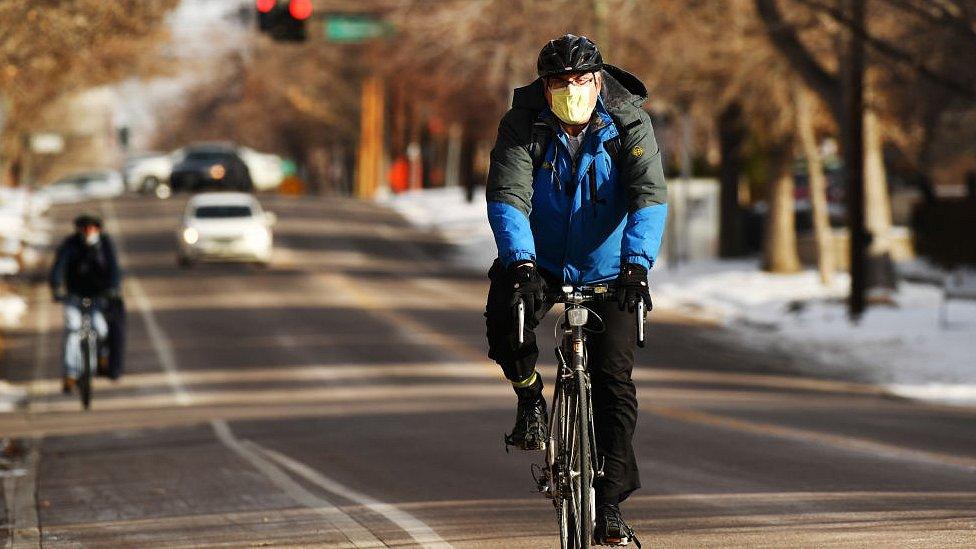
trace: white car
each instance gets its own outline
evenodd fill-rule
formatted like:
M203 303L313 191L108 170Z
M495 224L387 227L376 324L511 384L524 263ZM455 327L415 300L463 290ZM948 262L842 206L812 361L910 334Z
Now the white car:
M93 171L78 173L61 179L43 187L38 191L43 198L55 204L67 203L93 199L104 199L117 197L124 193L125 187L121 174L113 170L93 170Z
M282 159L277 155L258 152L247 147L238 147L237 152L248 168L253 184L255 191L268 191L277 188L282 182L284 175L281 167Z
M126 162L123 170L127 187L130 192L153 193L166 193L165 189L160 191L167 185L174 162L174 154L156 153L147 153L131 157Z
M242 261L268 265L271 260L273 243L272 226L277 222L274 213L264 211L258 201L251 194L232 192L200 193L188 201L177 236L179 244L178 265L187 267L198 261Z

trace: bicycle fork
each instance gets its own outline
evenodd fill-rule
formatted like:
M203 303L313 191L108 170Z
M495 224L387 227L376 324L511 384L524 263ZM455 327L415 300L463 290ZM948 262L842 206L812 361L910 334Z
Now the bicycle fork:
M589 433L590 453L594 475L594 479L604 477L603 464L603 457L598 455L596 442L594 416L592 402L592 393L589 375L584 375L585 383L584 388L585 394L579 396L579 398L585 398L588 402L587 408L591 412L589 418ZM581 333L582 329L578 327L574 329L574 333L571 342L573 364L571 372L580 372L587 374L587 370L585 346L585 336ZM563 356L558 358L565 363Z

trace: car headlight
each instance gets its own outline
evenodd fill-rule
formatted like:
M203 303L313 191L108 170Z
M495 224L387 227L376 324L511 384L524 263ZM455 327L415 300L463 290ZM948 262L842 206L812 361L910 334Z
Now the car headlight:
M183 239L186 243L192 245L196 243L199 239L199 233L195 228L189 227L182 232Z
M217 180L222 179L226 175L226 171L224 167L220 164L214 164L209 170L209 174L211 178Z

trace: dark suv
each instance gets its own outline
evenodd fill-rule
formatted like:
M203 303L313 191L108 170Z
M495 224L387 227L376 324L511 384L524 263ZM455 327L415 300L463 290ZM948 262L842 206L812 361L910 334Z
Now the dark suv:
M183 158L174 166L170 178L170 186L173 192L188 191L192 192L204 190L228 190L250 192L254 189L248 168L233 147L221 145L194 145L186 148Z

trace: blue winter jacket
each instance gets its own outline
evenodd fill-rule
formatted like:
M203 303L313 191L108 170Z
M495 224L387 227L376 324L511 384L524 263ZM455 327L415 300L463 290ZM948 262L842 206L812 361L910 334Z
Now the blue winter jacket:
M659 251L667 213L666 188L661 159L649 117L641 107L646 98L646 90L635 77L613 66L604 68L604 88L574 163L569 152L566 135L545 102L541 79L516 91L513 107L503 118L492 154L488 182L488 217L494 234L500 260L507 265L520 260L533 260L542 268L563 278L564 283L578 285L616 279L623 263L637 263L650 270ZM540 128L550 130L540 167L533 171L532 142L539 143ZM616 139L617 147L608 144Z

